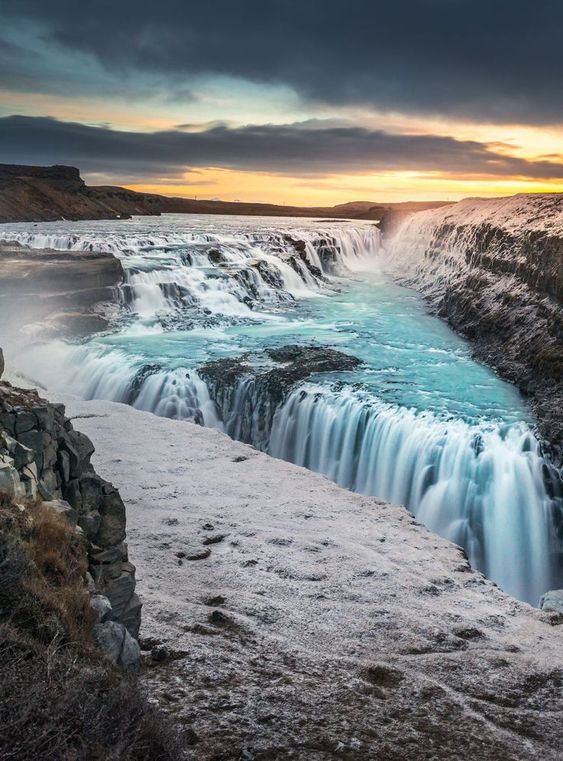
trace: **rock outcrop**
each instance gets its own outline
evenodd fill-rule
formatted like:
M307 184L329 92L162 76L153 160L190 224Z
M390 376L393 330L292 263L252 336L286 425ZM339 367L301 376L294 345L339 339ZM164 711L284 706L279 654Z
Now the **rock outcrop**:
M453 328L470 339L477 357L493 367L505 378L517 385L530 400L537 416L541 435L550 447L556 462L563 463L563 194L516 196L504 199L469 199L451 207L419 213L408 217L386 241L390 268L401 281L422 292L438 315L447 320Z
M102 313L104 305L117 301L117 289L123 279L123 270L120 261L110 253L96 253L80 251L58 251L26 248L15 242L0 243L0 331L6 335L32 323L41 322L41 330L48 335L59 335L80 336L107 329L109 323Z
M263 354L247 355L237 359L227 358L209 362L197 369L198 373L205 381L213 399L218 406L227 431L233 438L265 448L269 437L275 412L291 390L300 382L322 373L351 371L361 364L361 359L324 346L288 345L283 347L267 349Z
M95 472L90 459L95 449L88 437L73 428L71 421L66 417L63 405L50 403L39 397L36 391L19 389L0 379L0 491L14 498L39 498L80 528L89 543L89 568L91 591L106 598L112 608L103 615L102 627L107 619L125 627L134 639L139 635L141 603L135 592L135 568L128 560L125 507L118 491ZM127 659L129 664L131 650L129 646ZM122 646L125 635L121 633Z

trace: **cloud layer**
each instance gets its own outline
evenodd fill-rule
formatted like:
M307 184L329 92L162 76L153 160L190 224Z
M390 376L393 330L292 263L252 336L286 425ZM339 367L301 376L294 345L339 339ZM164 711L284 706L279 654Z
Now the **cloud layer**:
M127 132L40 117L11 116L0 119L0 161L8 163L45 164L61 163L77 165L86 172L110 174L116 177L177 177L192 168L215 167L249 171L264 171L296 176L311 176L398 171L411 171L452 176L499 178L516 177L550 180L563 180L563 161L530 161L503 154L493 146L473 141L460 141L445 136L393 134L354 126L338 125L317 121L283 125L251 125L235 128L219 124L198 132L187 132L182 129L153 132Z
M2 36L9 40L9 28L24 21L37 26L44 40L71 51L90 54L108 71L121 76L163 76L177 83L198 75L229 75L260 83L285 83L306 99L337 104L367 104L381 110L461 116L498 122L563 123L563 79L561 75L561 30L563 26L563 3L556 0L403 0L383 3L372 0L324 0L320 3L297 0L215 0L211 3L194 3L183 0L143 0L78 4L73 0L20 0L5 4L6 20ZM17 48L10 49L11 72L17 71ZM21 60L22 68L28 72L30 62Z

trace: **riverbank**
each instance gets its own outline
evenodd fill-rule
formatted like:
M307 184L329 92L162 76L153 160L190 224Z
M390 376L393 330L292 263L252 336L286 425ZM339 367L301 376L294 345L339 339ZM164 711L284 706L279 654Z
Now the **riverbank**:
M230 758L321 760L336 758L406 761L423 758L522 761L539 757L555 761L561 754L563 631L560 614L538 611L503 594L495 585L470 569L460 549L424 529L403 509L339 488L321 476L271 458L216 431L155 416L113 403L70 401L67 410L96 444L94 462L99 473L118 484L128 508L128 545L138 571L138 589L144 605L141 643L159 653L142 677L158 703L179 722L191 725L192 759Z

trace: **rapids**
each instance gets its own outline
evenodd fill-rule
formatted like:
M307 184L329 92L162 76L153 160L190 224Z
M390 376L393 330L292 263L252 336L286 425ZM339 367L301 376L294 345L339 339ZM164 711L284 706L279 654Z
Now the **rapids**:
M20 368L49 387L82 396L120 401L151 412L219 428L274 455L323 473L345 487L403 504L426 526L464 547L472 564L512 595L536 605L542 592L561 584L558 528L562 506L557 480L534 435L534 420L515 390L471 358L469 346L440 321L428 314L418 294L393 284L381 270L382 254L378 228L371 223L181 216L169 215L123 221L3 225L0 236L40 248L109 250L121 259L126 278L111 332L77 344L55 341L33 343L18 354ZM258 363L262 348L290 344L326 344L359 357L365 364L352 372L328 374L297 386L271 413L271 425L265 431L263 410L269 402L250 377L239 378L231 389L208 387L196 370L208 360L245 356Z

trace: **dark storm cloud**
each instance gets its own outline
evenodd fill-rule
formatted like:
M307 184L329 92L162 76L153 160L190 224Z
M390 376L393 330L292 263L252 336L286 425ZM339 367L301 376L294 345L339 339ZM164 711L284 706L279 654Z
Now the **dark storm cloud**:
M63 163L77 165L86 172L101 172L115 176L176 176L190 168L208 166L242 170L266 171L298 176L320 176L335 173L360 173L404 170L479 177L521 177L541 179L563 179L563 164L552 161L529 161L504 155L491 146L473 141L457 141L449 137L393 134L350 126L335 126L318 121L284 125L253 125L236 128L220 125L196 132L172 130L151 133L119 131L41 117L12 116L0 119L0 161L30 164Z
M177 80L199 74L232 75L256 82L288 84L305 98L338 104L365 104L406 112L450 114L481 119L535 123L563 121L563 69L560 46L563 29L563 2L559 0L378 0L267 0L214 0L210 2L189 2L185 0L114 0L83 4L70 0L20 0L3 4L9 32L10 19L25 19L42 27L45 39L54 41L68 49L91 53L114 74L127 71L168 76Z

